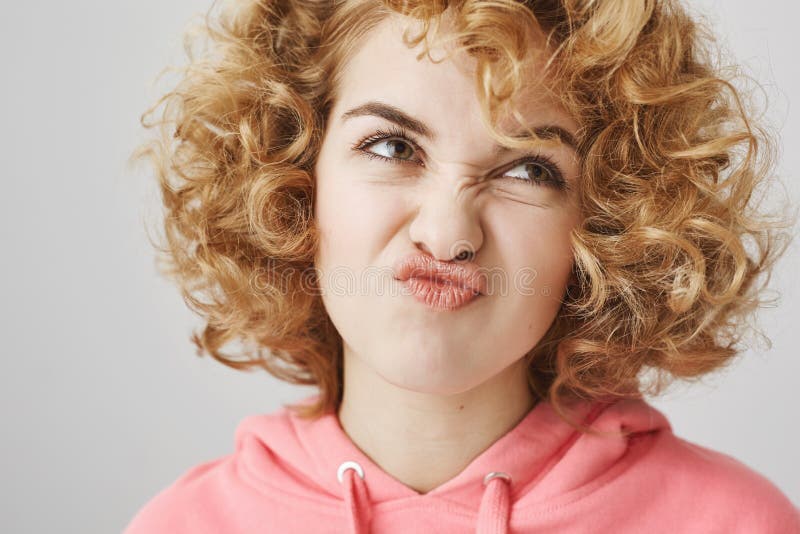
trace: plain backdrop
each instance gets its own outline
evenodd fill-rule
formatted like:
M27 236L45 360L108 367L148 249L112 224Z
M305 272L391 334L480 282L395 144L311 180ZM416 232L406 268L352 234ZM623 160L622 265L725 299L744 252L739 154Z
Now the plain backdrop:
M204 15L211 2L204 0L77 1L69 2L5 2L0 24L2 153L0 315L4 352L0 372L0 407L3 423L0 462L0 532L119 532L144 503L193 465L232 452L234 428L245 415L271 411L314 391L280 383L264 373L243 374L195 354L188 335L200 323L185 306L176 289L158 275L145 228L159 213L158 196L148 168L126 169L127 155L146 135L138 123L139 115L160 93L153 83L161 67L185 62L180 35L192 18ZM651 401L666 413L679 436L732 455L760 472L800 505L798 404L800 294L796 283L800 254L795 243L772 280L781 297L778 308L762 311L760 322L774 346L749 350L726 371L691 386L675 386L665 397ZM778 169L794 202L800 200L797 170L800 166L798 111L795 105L800 85L796 51L799 8L795 2L770 0L760 2L691 0L691 9L707 15L727 46L764 86L770 99L769 118L782 136L782 159Z

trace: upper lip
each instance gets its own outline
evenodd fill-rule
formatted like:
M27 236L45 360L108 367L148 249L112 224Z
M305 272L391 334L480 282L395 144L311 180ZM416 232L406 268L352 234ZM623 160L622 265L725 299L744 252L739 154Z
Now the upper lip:
M463 263L452 263L442 262L423 254L414 254L403 257L394 264L394 276L399 280L404 281L412 277L433 279L446 281L481 294L485 294L485 282L477 267L471 264Z

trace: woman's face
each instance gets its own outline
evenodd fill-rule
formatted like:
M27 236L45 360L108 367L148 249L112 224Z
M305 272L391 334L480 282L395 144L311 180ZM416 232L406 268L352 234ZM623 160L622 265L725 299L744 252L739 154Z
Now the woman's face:
M367 36L344 70L315 169L314 217L322 238L316 258L324 306L343 339L346 358L355 358L393 385L423 393L454 394L476 387L524 356L542 338L557 314L573 266L569 232L579 221L577 193L579 166L574 149L566 141L558 146L544 145L532 152L514 149L499 152L482 121L469 60L436 62L414 58L420 49L408 49L402 41L403 17L391 17ZM464 306L446 312L421 303L394 277L396 261L415 253L448 262L465 246L476 253L469 264L485 274L486 292ZM578 125L531 83L519 110L530 126L558 126L574 137ZM414 120L402 126L385 111L391 108ZM521 124L507 119L499 128L507 134L521 130ZM567 184L567 190L557 186L559 178Z

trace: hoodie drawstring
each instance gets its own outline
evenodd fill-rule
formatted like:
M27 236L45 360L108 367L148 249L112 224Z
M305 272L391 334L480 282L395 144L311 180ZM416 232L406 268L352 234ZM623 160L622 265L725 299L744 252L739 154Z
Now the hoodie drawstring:
M510 500L509 489L511 478L507 473L499 472L491 472L484 478L483 483L485 488L480 505L476 530L477 534L507 534L510 508Z
M357 462L351 461L345 461L339 467L337 473L337 477L340 483L344 483L345 489L345 500L348 511L348 521L351 534L369 534L369 527L370 513L368 492L364 480L364 474L363 469Z
M479 508L476 530L476 534L507 534L510 510L510 488L511 478L507 473L499 472L489 472L483 480L484 490ZM371 512L369 497L365 481L363 468L356 461L344 461L337 470L337 479L345 486L344 495L348 513L348 523L351 534L370 534L369 525L371 518Z

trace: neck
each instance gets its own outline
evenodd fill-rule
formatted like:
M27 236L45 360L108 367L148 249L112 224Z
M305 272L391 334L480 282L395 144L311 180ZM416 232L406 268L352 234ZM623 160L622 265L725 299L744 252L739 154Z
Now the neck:
M338 411L340 424L353 443L387 473L419 493L426 493L454 477L474 459L523 419L537 402L529 387L523 358L477 387L457 394L441 395L415 392L389 384L360 360L345 351L343 399Z

